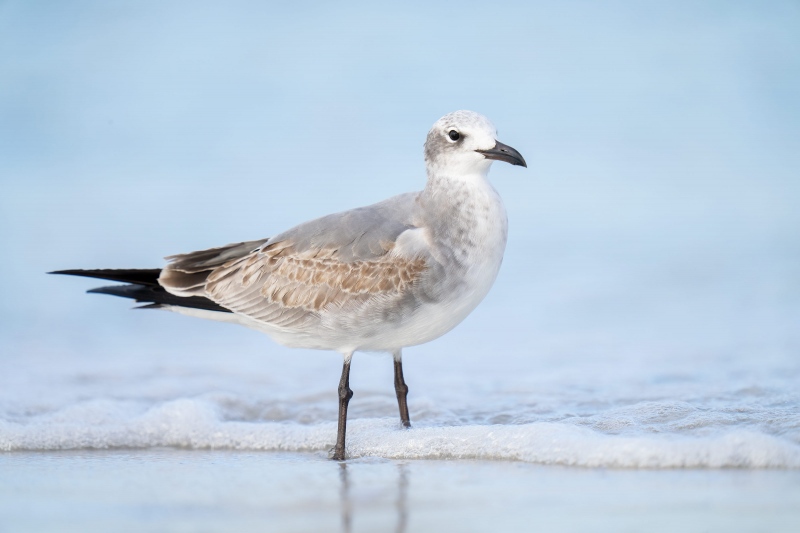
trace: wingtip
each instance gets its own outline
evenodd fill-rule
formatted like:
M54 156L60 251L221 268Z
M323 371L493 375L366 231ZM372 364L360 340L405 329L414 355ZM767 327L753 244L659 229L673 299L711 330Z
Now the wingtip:
M71 275L91 277L88 275L92 273L92 270L80 269L66 269L64 270L59 270L47 272L47 274L64 275Z
M161 309L165 307L163 304L157 303L150 303L152 304L141 305L143 306L138 306L131 308L134 310L138 310L157 309Z

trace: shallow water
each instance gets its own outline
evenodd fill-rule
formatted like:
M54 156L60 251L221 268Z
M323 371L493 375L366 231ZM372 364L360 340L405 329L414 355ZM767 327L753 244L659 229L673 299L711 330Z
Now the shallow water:
M792 257L764 246L751 255L719 246L712 255L722 266L706 279L672 273L712 254L692 247L634 248L602 255L587 244L585 252L558 255L543 242L532 241L547 267L525 264L525 257L510 249L507 273L484 304L458 329L435 342L406 350L405 367L413 429L400 429L392 382L390 357L356 353L351 376L352 399L348 437L348 456L402 459L497 459L542 464L636 468L800 468L800 406L797 320L800 316ZM274 344L260 334L235 326L206 322L161 311L129 311L121 299L81 294L81 288L97 285L90 280L43 276L42 283L60 297L50 307L58 317L51 323L23 324L7 339L0 382L0 449L9 451L155 447L326 452L334 443L340 357L332 353L288 349ZM533 278L515 287L519 269L528 268ZM537 297L529 309L526 297Z
M534 527L549 531L748 531L793 532L800 524L800 472L767 470L633 470L581 469L490 461L399 461L367 458L336 464L319 453L271 453L152 449L138 450L52 452L48 453L20 452L0 455L0 518L15 531L219 531L397 531L529 531Z
M752 332L732 332L720 339L710 330L701 341L713 345L690 347L693 329L680 338L632 338L630 345L588 347L582 334L570 339L531 324L528 329L534 339L504 353L493 352L490 340L510 313L512 326L517 318L508 303L489 305L470 318L472 327L428 345L407 350L406 369L413 429L404 431L399 425L388 356L358 354L353 362L348 456L405 459L477 458L581 466L668 468L679 467L800 467L800 394L796 388L798 367L791 346L752 345ZM162 312L126 311L123 301L76 295L106 309L116 335L95 319L95 325L75 322L70 332L55 326L50 335L68 341L57 347L45 337L46 350L34 343L4 358L8 369L0 378L0 448L7 450L42 450L173 447L251 450L326 451L334 444L339 357L331 353L291 350L274 345L260 335L234 326L212 323L199 328L195 320ZM612 320L625 340L626 318L637 321L635 308ZM795 342L786 317L785 342ZM58 279L59 284L86 285L85 281ZM594 326L594 316L588 316L581 332ZM81 351L85 339L94 346L91 351ZM661 318L667 324L672 317L668 310ZM75 347L68 339L79 338Z

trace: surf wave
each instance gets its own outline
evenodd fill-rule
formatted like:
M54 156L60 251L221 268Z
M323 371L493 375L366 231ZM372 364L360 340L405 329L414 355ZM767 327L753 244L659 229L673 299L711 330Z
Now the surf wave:
M643 468L800 468L800 445L788 438L742 428L694 434L659 433L642 431L638 434L608 434L593 428L566 422L537 422L513 425L419 425L409 430L403 430L393 418L352 419L348 426L348 455L355 458L373 456L396 459L479 459L521 461L533 463L590 467ZM58 411L14 420L0 420L0 451L171 447L212 449L327 452L334 444L336 428L334 423L301 424L295 421L240 421L226 419L218 405L206 399L183 398L146 407L135 403L105 400L80 403Z

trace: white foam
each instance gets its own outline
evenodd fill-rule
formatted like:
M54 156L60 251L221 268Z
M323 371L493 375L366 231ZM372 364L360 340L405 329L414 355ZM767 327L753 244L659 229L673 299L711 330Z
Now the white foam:
M652 468L742 467L747 468L800 468L800 446L790 440L746 429L737 429L700 436L668 434L611 435L568 423L539 422L517 425L476 425L417 427L404 431L393 418L352 419L348 427L348 453L350 457L376 456L399 459L487 459L591 467ZM206 399L178 399L147 408L133 402L89 401L53 413L31 417L22 422L0 421L0 449L7 451L22 450L59 450L85 448L143 448L168 446L185 448L290 451L326 451L333 446L336 428L334 423L300 424L296 422L226 421L218 405Z
M350 451L353 455L377 455L394 458L466 458L515 460L534 463L592 467L646 468L698 468L702 467L789 468L800 468L800 446L771 436L745 430L737 430L706 438L656 435L632 437L601 434L588 429L561 423L533 423L519 426L470 426L439 428L422 428L408 433L393 431L367 431L351 440Z

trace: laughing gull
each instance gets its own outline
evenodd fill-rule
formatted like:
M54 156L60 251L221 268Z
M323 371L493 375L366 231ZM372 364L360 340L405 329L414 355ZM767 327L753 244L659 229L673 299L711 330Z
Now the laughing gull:
M494 282L500 268L507 239L507 217L501 198L486 178L493 160L526 167L521 153L496 140L496 129L486 117L471 111L457 111L440 118L429 132L423 149L428 181L423 191L396 196L382 202L309 221L273 237L168 257L169 264L161 269L138 269L62 270L54 273L98 278L128 283L88 291L134 299L149 308L165 309L193 316L241 324L266 333L275 341L286 346L337 351L345 358L339 386L339 412L337 441L331 458L344 460L347 408L353 393L349 386L350 363L354 351L387 352L393 354L395 387L402 425L410 428L406 387L402 367L402 349L430 341L453 329L483 300Z

